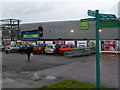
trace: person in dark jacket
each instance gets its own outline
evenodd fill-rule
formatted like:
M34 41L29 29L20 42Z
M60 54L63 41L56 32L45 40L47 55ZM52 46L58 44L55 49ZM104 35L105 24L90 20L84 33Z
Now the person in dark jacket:
M30 61L30 55L31 55L33 51L33 47L32 47L29 45L27 45L26 53L28 58L28 61Z
M55 46L55 54L59 54L59 50L60 46L61 45L57 44Z

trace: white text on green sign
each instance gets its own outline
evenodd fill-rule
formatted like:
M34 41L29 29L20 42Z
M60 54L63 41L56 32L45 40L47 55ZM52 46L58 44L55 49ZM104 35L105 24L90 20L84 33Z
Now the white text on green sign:
M95 21L96 21L96 18L85 18L87 19L82 19L79 21L84 22Z

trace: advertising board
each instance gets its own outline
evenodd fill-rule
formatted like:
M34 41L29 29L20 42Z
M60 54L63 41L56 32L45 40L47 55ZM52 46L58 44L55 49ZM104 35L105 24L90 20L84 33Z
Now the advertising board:
M45 41L45 44L53 44L53 41Z
M77 47L83 47L87 46L87 41L77 41Z
M24 37L22 38L38 38L38 34L27 34L29 35L26 34L22 36Z
M44 44L44 41L37 41L37 44Z
M112 52L113 51L117 51L116 45L117 47L117 41L113 40L104 40L102 41L101 42L101 51L107 51Z
M75 45L75 41L65 41L65 44L70 44Z
M64 41L55 41L55 44L60 44L60 45L64 44Z
M119 54L120 52L120 41L117 41L117 50Z
M33 31L29 31L20 33L22 34L22 38L20 39L25 40L38 40L40 38L39 33L40 35L40 31L39 30L35 30Z
M92 40L88 41L88 46L96 46L96 41L95 40Z

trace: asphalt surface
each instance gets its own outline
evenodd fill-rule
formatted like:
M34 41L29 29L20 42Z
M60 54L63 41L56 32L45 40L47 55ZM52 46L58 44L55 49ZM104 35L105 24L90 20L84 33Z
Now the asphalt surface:
M67 64L74 62L77 62L86 60L90 57L84 58L85 57L77 58L65 58L64 56L56 55L58 56L52 55L50 55L46 54L48 55L42 54L36 54L32 57L31 55L31 61L29 62L28 63L26 54L18 54L14 53L8 54L3 53L2 56L2 64L3 72L10 71L8 72L18 73L24 71L38 71L44 69L51 68L53 67L62 65Z
M48 85L54 83L64 80L71 79L71 80L75 80L92 83L95 84L95 74L95 55L79 57L69 58L67 58L63 56L57 55L58 56L52 55L38 54L31 57L31 61L29 63L27 60L26 54L22 54L16 53L7 54L3 53L2 56L2 75L3 82L2 84L3 88L36 88ZM102 54L101 57L101 85L113 88L117 88L118 86L118 56L114 54Z
M2 53L0 51L0 89L2 89Z

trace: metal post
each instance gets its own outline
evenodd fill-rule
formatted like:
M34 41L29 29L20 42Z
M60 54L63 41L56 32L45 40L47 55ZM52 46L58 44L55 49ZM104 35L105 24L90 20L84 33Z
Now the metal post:
M97 90L100 90L100 58L99 45L99 10L96 10L96 82Z
M8 20L10 21L10 32L11 42L13 40L12 35L13 31L12 33L12 19Z

